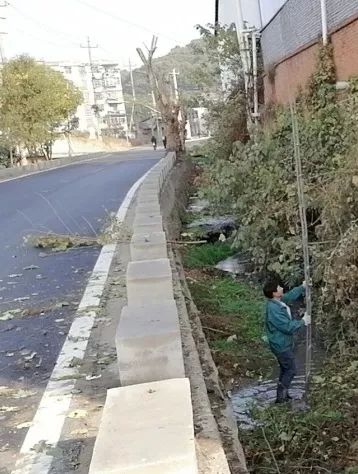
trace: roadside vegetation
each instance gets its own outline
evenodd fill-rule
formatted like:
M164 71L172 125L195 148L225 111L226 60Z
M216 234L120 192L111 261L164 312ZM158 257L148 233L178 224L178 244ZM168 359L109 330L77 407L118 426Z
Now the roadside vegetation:
M73 114L82 101L82 94L73 84L65 79L62 74L43 64L39 63L27 56L21 56L7 62L2 69L1 73L0 96L0 165L8 167L21 160L21 156L51 158L51 147L56 137L63 133L68 133L78 125Z
M309 394L309 411L296 413L292 408L272 407L253 414L260 423L253 431L240 433L250 469L253 473L358 473L358 350L358 93L357 80L352 78L346 91L338 93L335 88L336 79L331 46L320 49L316 70L307 89L299 94L295 108L299 125L305 190L308 201L307 213L314 289L314 327L318 339L327 351L326 364L313 376ZM287 286L293 286L303 280L302 250L292 138L291 113L288 107L267 107L262 127L251 140L244 128L246 108L240 85L227 100L213 105L210 114L213 138L201 150L201 176L194 180L195 193L209 201L213 215L231 214L235 217L239 229L229 247L250 255L255 277L261 278L268 273L280 274ZM261 313L262 301L260 293L248 280L238 281L214 271L213 247L189 249L184 259L187 275L195 302L201 312L202 322L221 375L225 380L264 375L267 350L261 341L263 326Z

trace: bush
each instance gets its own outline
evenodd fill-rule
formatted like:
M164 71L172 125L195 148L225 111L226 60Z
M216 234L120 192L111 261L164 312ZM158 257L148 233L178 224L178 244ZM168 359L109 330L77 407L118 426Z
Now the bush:
M307 206L307 216L314 282L316 289L316 306L320 311L319 322L329 346L336 344L339 335L339 344L351 343L353 337L358 337L358 322L357 257L356 253L358 210L358 106L357 82L352 80L350 89L340 103L336 94L331 46L320 49L317 71L312 78L308 93L300 96L297 105L297 114ZM240 227L235 244L239 249L250 253L258 271L272 271L281 275L287 285L291 286L303 280L301 229L297 197L290 109L281 107L275 110L272 121L253 140L246 143L234 142L230 156L217 159L207 171L205 195L218 207L236 215ZM216 142L216 148L220 148L220 142Z

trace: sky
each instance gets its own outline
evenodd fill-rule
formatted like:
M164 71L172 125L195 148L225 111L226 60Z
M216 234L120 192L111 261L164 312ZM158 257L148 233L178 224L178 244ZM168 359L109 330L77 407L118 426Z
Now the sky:
M192 39L199 36L194 25L214 22L214 0L151 0L9 0L10 5L0 9L0 16L7 18L1 21L0 31L8 33L2 36L3 47L6 58L26 53L40 60L53 61L87 61L87 50L79 46L85 44L89 35L93 46L99 46L91 51L94 59L105 59L116 60L124 67L128 65L128 57L135 66L141 64L136 52L136 47L143 47L143 43L149 44L154 32L159 37L157 55L163 55L177 45L185 45ZM229 23L236 20L236 0L221 0L222 10L222 22ZM252 23L257 17L257 0L243 0L244 17ZM284 0L261 0L264 16L266 21Z
M80 47L80 43L85 44L89 35L93 45L98 44L99 48L92 51L93 59L115 59L121 63L127 63L130 56L133 63L139 64L140 60L136 52L136 47L143 47L143 42L149 45L153 33L158 34L158 55L166 54L169 50L177 45L184 45L199 35L194 28L197 23L206 24L213 21L214 11L214 3L210 0L181 0L177 2L172 0L14 0L9 0L10 6L0 9L0 16L6 16L7 20L1 20L1 30L8 33L4 38L4 50L7 58L24 53L49 61L63 60L86 61L88 52Z
M250 26L260 27L260 20L258 4L260 2L263 20L263 24L266 24L283 4L284 4L286 0L241 0L244 20L248 22ZM238 0L220 0L221 4L220 15L220 22L230 24L237 18L237 6Z

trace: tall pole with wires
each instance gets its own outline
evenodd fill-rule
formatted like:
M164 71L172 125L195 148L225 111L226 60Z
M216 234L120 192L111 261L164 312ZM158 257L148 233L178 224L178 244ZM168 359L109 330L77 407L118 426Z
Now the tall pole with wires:
M6 59L4 49L3 38L7 33L3 31L0 31L0 57L1 63L3 66L6 61ZM7 1L5 1L0 4L0 8L5 8L10 5ZM0 17L0 20L6 20L6 18L4 17Z
M133 72L130 58L129 60L129 66L131 83L132 93L133 102L131 110L130 124L129 128L131 133L132 133L134 118L134 112L136 99L136 95L135 88Z
M81 48L87 49L88 53L89 64L92 84L94 102L93 106L96 119L97 136L98 138L101 136L100 121L99 110L97 102L96 89L96 81L93 61L92 54L92 50L98 48L98 45L92 45L91 42L90 37L87 37L87 40L86 45L80 45Z

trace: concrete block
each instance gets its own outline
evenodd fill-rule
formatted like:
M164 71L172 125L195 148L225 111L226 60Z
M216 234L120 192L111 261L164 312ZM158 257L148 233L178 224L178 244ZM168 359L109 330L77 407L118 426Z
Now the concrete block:
M155 203L159 204L159 198L157 193L148 192L140 190L137 197L137 204L142 204L142 203L146 204L150 204Z
M163 224L161 215L150 216L138 214L135 217L133 225L133 232L136 233L151 232L149 231L155 232L159 232L163 231Z
M147 233L133 234L130 245L131 261L147 260L151 260L161 258L168 258L167 250L166 237L164 232L155 232L151 233Z
M160 188L159 183L156 185L143 183L143 184L141 187L142 192L146 193L151 194L154 196L159 196Z
M146 215L151 216L156 215L160 215L161 211L159 203L155 202L151 203L146 203L140 202L142 203L138 203L135 209L135 213L138 215Z
M133 227L133 233L148 233L161 232L163 231L163 227L162 225L158 223L153 223L155 224L142 224L134 226Z
M164 300L169 300L173 298L172 272L171 271L169 259L164 258L159 259L130 262L127 268L127 295L128 305L137 305L152 304L160 302Z
M124 387L108 390L100 426L93 453L89 474L198 474L195 447L189 379L181 378Z
M131 385L173 378L185 377L179 321L176 305L174 300L158 304L141 306L131 306L123 308L116 336L116 343L119 371L119 375L121 386Z

